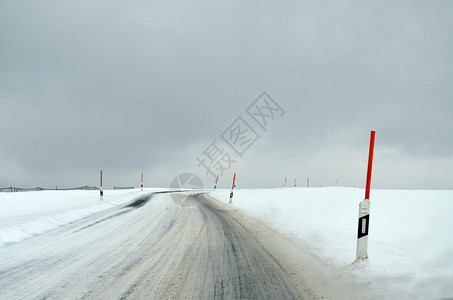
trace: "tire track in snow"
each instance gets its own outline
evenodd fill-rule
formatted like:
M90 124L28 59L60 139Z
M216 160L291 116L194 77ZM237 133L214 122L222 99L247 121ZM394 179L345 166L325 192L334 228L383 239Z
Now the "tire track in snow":
M289 275L285 269L253 233L250 227L243 224L238 213L209 199L205 194L190 195L186 200L193 204L186 207L177 206L168 195L155 195L155 201L149 201L150 198L140 198L124 208L137 208L122 214L116 213L115 217L101 217L102 222L91 219L76 226L69 226L66 231L61 230L57 236L50 236L47 244L44 238L34 245L32 240L16 245L7 256L18 261L6 268L14 274L14 281L0 277L0 298L95 299L201 299L291 299L314 298L314 294L306 291L299 279ZM0 254L0 273L5 272ZM84 228L75 232L74 228ZM34 262L26 266L27 261Z

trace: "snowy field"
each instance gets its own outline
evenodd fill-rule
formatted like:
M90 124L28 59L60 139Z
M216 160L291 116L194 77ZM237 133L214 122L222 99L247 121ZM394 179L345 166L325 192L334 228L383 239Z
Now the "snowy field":
M331 187L327 188L294 188L235 190L233 208L262 221L291 240L302 249L315 257L330 276L331 283L343 281L351 284L351 289L364 289L371 299L453 299L453 191L379 190L371 190L371 204L368 261L355 263L358 205L364 195L363 189ZM9 244L16 243L72 223L102 211L121 206L146 193L158 191L163 189L106 191L102 202L99 198L99 191L51 191L12 193L0 193L0 250ZM230 190L218 190L209 194L221 203L228 203Z
M371 190L371 202L368 252L369 262L355 263L359 204L364 199L364 190L356 188L329 187L331 188L294 188L234 190L233 206L251 216L264 222L291 239L297 244L315 254L321 261L326 262L333 273L332 279L339 278L347 278L357 283L359 288L370 289L370 298L403 299L453 299L453 191L403 190ZM230 190L218 190L210 194L221 202L228 203Z
M66 225L84 218L93 214L128 202L142 194L161 190L163 189L146 189L142 191L136 189L132 190L125 190L105 191L103 201L100 201L99 191L46 191L32 192L0 193L0 247L7 243L18 242L30 237L44 233L56 228Z

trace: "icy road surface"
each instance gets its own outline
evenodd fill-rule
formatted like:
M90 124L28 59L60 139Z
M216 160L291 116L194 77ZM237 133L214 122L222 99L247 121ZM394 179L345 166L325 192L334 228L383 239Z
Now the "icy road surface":
M186 299L316 299L316 294L307 287L306 281L285 253L294 246L288 244L281 236L242 214L211 199L205 194L188 195L178 194L155 194L144 196L125 206L104 211L68 225L18 243L6 245L0 249L0 299Z

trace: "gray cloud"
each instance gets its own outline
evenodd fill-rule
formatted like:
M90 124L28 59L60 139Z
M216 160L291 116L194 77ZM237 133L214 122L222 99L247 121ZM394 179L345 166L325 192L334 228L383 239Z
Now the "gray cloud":
M285 116L274 124L234 167L242 173L242 186L277 186L284 176L312 177L317 184L328 185L341 176L345 185L363 185L370 129L376 131L376 188L452 188L453 145L452 60L451 2L381 2L377 3L347 2L227 2L223 3L197 2L180 4L165 2L139 3L78 1L73 3L20 1L0 3L0 124L2 131L0 142L0 185L64 185L97 184L98 169L105 169L113 185L135 185L140 171L147 171L148 184L166 186L179 171L203 172L196 164L195 158L214 140L220 141L220 135L265 89L286 111Z

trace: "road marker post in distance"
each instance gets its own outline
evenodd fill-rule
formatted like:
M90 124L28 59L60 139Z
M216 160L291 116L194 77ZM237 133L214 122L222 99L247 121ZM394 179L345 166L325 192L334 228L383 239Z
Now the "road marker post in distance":
M286 176L285 179L283 187L285 187L286 186L287 178Z
M104 195L103 188L103 180L102 175L103 177L102 170L100 170L100 200L103 200L103 193Z
M235 183L236 173L234 173L233 182L231 191L230 196L229 204L232 204L233 195L233 191L235 187Z
M143 182L143 173L141 173L141 191L143 191L143 185L144 187Z
M368 164L366 186L365 195L365 199L359 203L359 209L358 232L357 239L357 243L356 260L363 259L367 259L368 255L367 251L368 247L369 218L370 216L370 199L369 201L370 192L371 178L372 168L374 149L375 131L371 131L370 143Z
M296 182L296 177L294 180L294 187L298 186L297 185Z
M219 179L219 175L217 175L215 186L214 185L214 190L216 190L216 187Z

